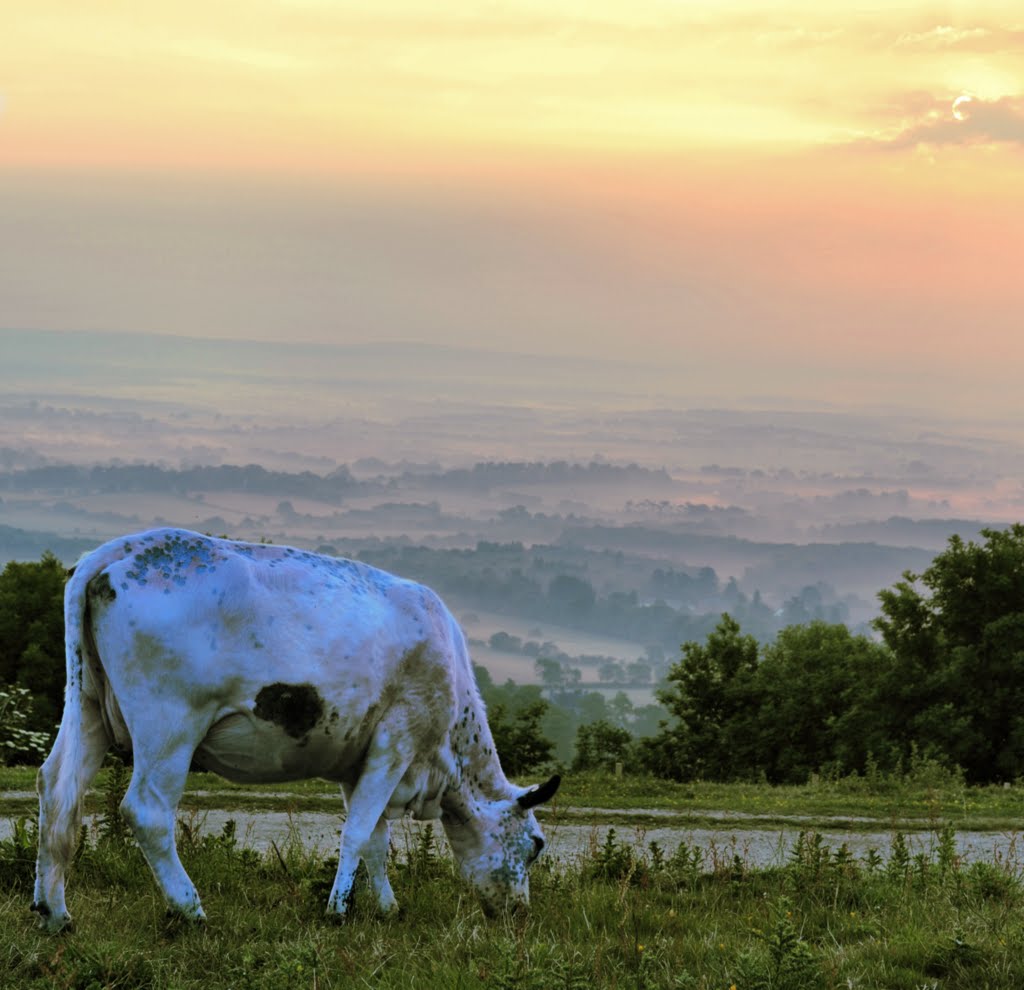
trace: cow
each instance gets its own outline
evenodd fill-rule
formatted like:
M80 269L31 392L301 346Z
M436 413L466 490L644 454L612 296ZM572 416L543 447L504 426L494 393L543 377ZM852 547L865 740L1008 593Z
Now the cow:
M462 631L439 597L425 586L357 562L284 546L244 543L168 527L114 539L85 556L73 569L64 594L67 683L62 721L51 752L38 773L39 837L33 907L44 930L59 931L71 923L65 900L65 875L79 836L85 792L111 746L133 753L133 769L121 808L167 902L169 913L194 922L206 919L198 893L179 859L175 839L176 810L193 764L239 783L283 782L316 777L339 783L347 808L327 914L340 920L350 911L354 876L362 859L378 909L386 914L398 908L386 871L390 821L407 813L418 819L440 819L461 874L476 890L488 915L529 903L528 868L545 846L533 809L553 797L561 781L557 775L533 789L515 786L502 771Z

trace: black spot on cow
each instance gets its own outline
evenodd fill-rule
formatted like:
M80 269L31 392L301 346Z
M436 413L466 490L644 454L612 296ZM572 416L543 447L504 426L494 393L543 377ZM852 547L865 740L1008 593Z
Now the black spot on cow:
M258 718L278 724L291 737L299 739L308 734L324 714L324 703L315 688L308 684L289 684L278 682L262 688L257 695L254 713Z
M109 605L116 599L117 595L106 572L101 572L89 580L87 587L88 594L93 603L97 605Z

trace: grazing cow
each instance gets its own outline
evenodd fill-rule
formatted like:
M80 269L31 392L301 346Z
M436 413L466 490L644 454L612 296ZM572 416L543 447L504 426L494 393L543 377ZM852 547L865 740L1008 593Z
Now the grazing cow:
M227 541L173 528L114 539L80 560L65 592L67 680L63 718L53 749L39 772L39 844L33 908L46 929L57 931L69 924L63 882L78 839L84 795L111 744L133 751L133 773L121 808L173 913L195 921L205 918L199 897L178 856L174 836L176 811L192 761L235 782L276 782L318 777L340 783L348 808L328 913L342 918L349 908L354 876L362 858L381 912L397 908L386 870L390 820L408 812L418 819L440 818L462 875L475 887L488 913L528 903L528 868L545 844L532 809L555 794L558 776L531 790L510 784L501 769L461 629L432 591L364 564L289 548Z

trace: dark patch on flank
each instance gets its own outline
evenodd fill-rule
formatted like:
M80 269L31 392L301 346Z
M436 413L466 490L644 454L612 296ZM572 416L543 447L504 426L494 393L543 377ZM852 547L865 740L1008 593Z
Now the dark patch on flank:
M108 605L116 599L117 595L110 581L108 574L104 571L96 575L88 581L87 589L88 594L94 603Z
M154 669L158 662L165 663L170 657L163 643L156 637L137 631L133 637L133 646L136 660L140 661Z
M298 739L310 732L324 714L324 704L316 689L311 684L289 684L277 682L261 689L257 695L254 713L258 718L280 725L289 736Z

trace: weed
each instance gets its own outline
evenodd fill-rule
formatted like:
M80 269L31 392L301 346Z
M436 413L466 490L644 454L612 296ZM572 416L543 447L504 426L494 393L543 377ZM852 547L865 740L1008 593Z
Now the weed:
M26 890L31 887L34 875L38 834L38 822L34 819L22 818L14 821L11 835L0 841L0 886Z
M905 881L910 877L911 859L904 832L897 831L893 839L889 858L886 868L887 877L893 881Z
M735 985L750 990L803 990L823 984L823 974L813 951L801 935L795 923L793 905L787 898L781 898L776 908L774 925L766 931L754 930L755 939L760 943L742 953L737 963Z
M685 842L680 842L671 858L667 861L666 868L667 874L676 886L694 888L702 872L704 857L704 852L698 845L691 845Z
M609 828L603 844L598 848L589 865L588 874L593 879L617 882L629 885L642 883L648 877L648 869L630 844L619 841L615 828Z
M127 844L132 838L131 831L121 812L120 807L129 785L131 773L122 760L113 754L109 759L109 768L102 786L102 809L98 824L98 830L101 841L117 846Z

